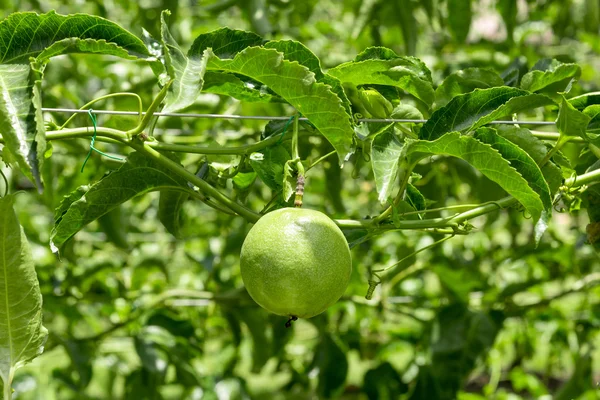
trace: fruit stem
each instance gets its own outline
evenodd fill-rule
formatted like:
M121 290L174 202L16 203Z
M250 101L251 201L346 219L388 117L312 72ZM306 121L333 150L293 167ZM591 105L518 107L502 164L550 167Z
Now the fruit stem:
M299 320L297 316L290 316L289 320L285 323L285 327L288 328L290 328L293 321Z
M302 207L303 202L303 198L305 181L304 175L299 173L297 179L297 184L296 188L294 206L300 208L298 207Z
M299 113L294 116L293 130L292 143L292 159L295 160L297 172L298 173L297 180L297 184L295 194L294 207L302 207L305 183L305 170L303 165L299 156L298 145Z

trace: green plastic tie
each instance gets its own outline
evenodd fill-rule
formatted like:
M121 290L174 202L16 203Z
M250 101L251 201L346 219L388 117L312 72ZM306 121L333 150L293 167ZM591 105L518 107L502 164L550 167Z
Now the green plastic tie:
M80 172L83 173L85 166L87 162L91 156L92 152L94 151L106 157L111 159L121 161L125 161L122 158L110 155L94 147L95 142L97 133L97 119L95 114L94 114L92 109L88 109L88 114L92 122L94 131L92 137L90 145L90 149L84 161Z

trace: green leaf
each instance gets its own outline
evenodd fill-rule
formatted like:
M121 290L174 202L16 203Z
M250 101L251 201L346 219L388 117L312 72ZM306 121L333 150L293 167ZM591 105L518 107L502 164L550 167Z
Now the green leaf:
M179 111L193 104L201 91L204 80L203 79L206 68L208 57L204 55L200 57L189 57L185 55L171 34L168 28L165 17L171 13L164 10L161 14L161 33L164 50L164 58L166 69L173 82L164 101L163 112L174 112Z
M589 106L593 105L600 104L600 92L592 92L584 94L574 97L573 97L568 100L571 105L578 110L582 110Z
M42 299L32 254L28 241L13 209L14 196L8 195L0 199L0 286L2 295L0 297L0 376L5 386L11 386L15 370L40 355L47 336L47 331L42 325Z
M521 88L527 91L544 93L550 95L554 95L558 92L568 92L573 83L581 76L581 68L576 64L569 63L569 64L562 63L554 59L542 59L536 63L530 71L524 75L521 81Z
M225 95L235 98L242 101L251 102L284 102L279 97L267 92L261 88L253 88L252 85L245 82L235 75L223 72L213 71L207 71L204 78L203 92Z
M127 249L129 248L129 244L127 240L128 222L123 212L122 207L117 207L105 214L98 219L99 228L106 234L106 239L120 248Z
M337 78L343 83L350 83L356 86L361 85L376 84L396 87L405 91L424 102L428 107L434 102L434 93L431 78L431 73L425 64L420 60L414 57L404 57L396 55L392 50L377 47L367 49L357 56L355 60L337 66L329 70L329 74Z
M442 83L438 87L435 92L435 108L442 107L452 100L456 96L467 93L479 88L490 88L504 85L504 81L494 70L485 68L469 68L452 73L446 77Z
M293 106L307 118L335 148L341 160L350 152L354 133L350 122L351 120L343 105L342 100L332 91L330 86L316 81L314 73L310 72L307 68L296 63L285 60L283 54L275 50L256 47L249 47L237 54L234 59L228 60L211 56L208 65L208 70L217 70L246 75L251 78L266 85Z
M337 341L329 333L322 333L322 339L315 349L313 362L314 366L318 368L318 380L317 391L320 398L334 398L342 392L348 371L348 363L345 352L339 345Z
M275 191L282 189L282 185L284 181L284 167L286 163L290 158L288 151L283 146L279 145L277 146L270 147L260 152L251 154L249 158L251 166L263 182L270 188Z
M189 199L189 194L181 191L165 190L160 192L158 215L159 219L168 232L172 234L175 238L181 239L181 228L183 221L181 210L184 203Z
M583 199L585 205L587 209L587 212L590 222L586 227L586 230L588 241L596 250L600 252L600 185L596 184L591 186L584 192Z
M409 104L404 103L400 103L399 105L394 108L389 118L398 119L415 119L419 120L424 119L423 115L420 110L413 106Z
M426 200L422 193L413 185L409 183L406 189L406 201L412 206L415 211L422 211L426 209Z
M471 0L448 0L447 4L448 14L448 23L449 29L456 42L462 43L465 42L469 32L472 19L472 13Z
M506 86L517 87L520 85L522 77L528 72L529 68L528 69L527 58L524 56L520 56L515 58L501 74Z
M341 83L338 79L328 74L323 73L321 69L320 61L316 55L303 44L297 41L289 40L278 40L265 43L263 47L274 49L284 54L284 58L289 61L295 61L304 66L314 73L317 81L331 86L331 90L341 99L347 113L351 116L351 106Z
M392 18L397 22L401 30L404 44L404 49L407 55L414 55L416 52L416 48L418 31L417 27L418 23L415 17L415 12L412 0L399 0L391 2L391 4L394 8L394 14Z
M364 389L369 399L398 399L403 394L408 392L409 386L403 382L401 377L389 362L384 362L378 366L368 371L364 377Z
M51 236L51 248L55 252L69 239L85 226L133 197L150 192L168 189L183 191L189 190L185 181L163 167L157 165L149 158L137 153L132 153L123 166L94 184L80 197L81 191L70 197L71 203L63 202L59 209L64 210L56 220Z
M45 14L38 14L31 12L13 13L0 22L0 63L5 64L27 63L30 57L38 57L38 60L55 55L75 52L90 52L124 56L122 50L116 49L115 45L126 51L129 56L141 58L146 58L149 54L147 49L143 42L137 37L116 24L103 18L84 14L61 15L51 11ZM79 40L63 41L66 39L83 39ZM107 42L94 43L94 40ZM46 53L40 58L42 52Z
M581 398L580 396L589 390L596 392L597 390L597 384L593 383L589 376L593 376L593 358L590 350L587 350L579 354L578 353L575 362L575 368L571 376L560 388L556 394L555 399L558 400L567 400Z
M588 136L590 133L595 134L600 134L600 104L594 104L596 105L591 105L582 110L586 116L590 117L590 121L586 129Z
M476 89L472 92L455 97L445 106L435 111L429 119L423 126L420 132L420 139L434 140L448 132L457 131L468 131L473 130L494 120L513 113L546 105L553 104L551 99L543 95L533 94L520 89L505 87L496 87L487 89Z
M254 33L240 30L234 30L226 27L208 33L199 35L194 41L188 52L188 57L198 57L202 55L204 51L210 48L213 54L222 59L229 59L233 58L240 52L248 47L261 45L264 41L260 36Z
M483 143L470 136L461 136L459 132L450 132L433 141L407 139L403 151L404 162L409 166L414 166L420 160L430 155L448 155L460 158L466 161L491 180L495 182L516 199L530 212L534 221L539 219L544 206L538 194L530 187L525 179L510 164L500 153L489 145ZM413 170L410 167L404 170Z
M517 5L517 0L498 0L496 3L496 7L502 17L507 33L507 40L510 44L514 42L514 29L516 25L516 20L518 8Z
M39 53L35 60L42 62L56 56L69 53L84 53L110 55L126 59L133 60L137 59L138 57L132 55L125 49L114 43L108 42L103 39L90 39L68 38L56 42Z
M22 171L36 186L40 192L43 188L40 172L44 159L44 153L46 149L45 128L41 108L41 72L35 70L28 65L19 64L17 65L0 65L0 131L6 143L6 147L16 160Z
M441 391L439 399L444 400L456 399L456 394L463 384L463 379L474 369L476 360L490 349L502 326L503 316L498 312L492 311L488 313L480 311L475 312L468 310L463 304L453 304L442 308L437 312L431 346L432 356L433 374Z
M371 162L378 194L378 198L381 203L385 203L393 192L397 185L398 168L403 145L396 136L392 129L388 129L374 138L371 148Z
M587 134L587 129L588 125L591 120L591 117L578 110L562 96L562 100L560 104L556 125L561 137L571 137L573 136L580 137L589 142L590 139Z
M544 142L533 135L529 129L505 125L498 128L497 133L501 136L510 141L528 153L531 158L538 164L544 160L547 154L548 150ZM563 178L562 173L560 168L550 161L545 164L541 169L550 191L551 195L555 194L562 183Z
M552 210L552 199L549 187L539 167L531 156L527 152L508 140L497 134L497 130L490 128L480 128L475 133L474 138L482 142L490 145L501 154L503 158L509 161L511 166L516 169L527 182L532 189L538 194L543 204L546 211Z

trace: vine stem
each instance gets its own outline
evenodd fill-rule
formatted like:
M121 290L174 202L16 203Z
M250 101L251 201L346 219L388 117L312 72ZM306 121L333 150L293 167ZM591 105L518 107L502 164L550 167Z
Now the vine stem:
M134 93L126 92L120 93L113 93L102 96L95 99L87 103L79 109L82 110L89 108L92 105L100 101L108 98L117 97L121 97L130 96L136 98L138 102L139 122L141 121L143 110L143 104L140 96ZM65 121L66 122L57 129L61 130L71 122L71 121L79 114L75 113Z
M128 144L135 149L145 154L156 161L159 164L170 170L199 188L202 192L218 201L242 217L251 222L256 222L260 218L259 214L234 201L222 193L202 179L198 177L146 144L132 139Z
M14 375L14 368L11 367L9 370L8 378L6 382L4 382L4 400L12 400L12 382Z
M149 146L155 149L165 151L182 152L194 154L221 155L248 155L254 152L259 151L276 143L280 139L277 137L271 137L254 144L228 148L222 147L196 146L163 143L155 141L149 141L145 143ZM49 141L83 138L91 136L90 128L85 127L81 128L64 129L59 131L50 131L46 133L46 139ZM114 129L103 127L97 127L97 140L108 139L112 144L117 142L126 144L127 136L124 132ZM2 141L0 136L0 143Z
M6 176L2 170L0 168L0 176L2 177L5 184L5 189L4 193L2 197L6 197L6 196L8 193L9 189L9 185L8 180Z

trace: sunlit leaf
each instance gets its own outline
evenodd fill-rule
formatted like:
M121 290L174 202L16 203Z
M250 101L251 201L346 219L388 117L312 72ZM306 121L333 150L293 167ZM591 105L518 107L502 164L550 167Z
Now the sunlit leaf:
M174 112L179 111L193 104L200 93L204 81L203 77L206 70L206 65L208 58L206 55L189 57L185 55L169 31L165 17L168 12L161 13L161 26L162 42L165 50L164 55L166 69L173 82L164 101L163 112Z
M33 258L28 241L13 209L14 195L8 195L0 199L0 285L1 289L0 304L0 377L5 385L10 388L15 370L38 356L42 353L47 334L47 330L42 325L42 298L37 277Z
M403 151L404 162L410 165L415 165L420 160L431 155L448 155L460 158L466 161L491 180L497 183L506 191L517 199L531 214L535 222L539 219L544 206L539 196L529 185L517 170L511 166L508 160L504 159L500 153L489 145L481 142L470 136L461 136L459 132L452 132L444 135L434 141L416 140L407 139Z
M61 15L51 11L45 14L38 14L30 12L16 13L10 15L0 23L0 64L28 63L30 57L39 57L40 53L44 52L46 57L75 52L87 52L100 53L123 56L122 49L126 51L130 56L144 58L149 55L147 48L139 38L116 24L103 18L84 14ZM93 43L94 40L107 42Z
M26 64L16 64L14 65L0 65L0 131L6 143L6 147L16 160L22 171L37 187L41 191L43 187L40 172L44 159L44 154L46 147L45 129L41 109L41 72L35 70Z
M577 80L581 74L581 68L576 64L569 63L569 64L562 63L554 59L542 59L536 63L528 73L524 75L521 81L521 88L529 91L542 93L550 95L554 95L558 92L568 92L572 86L573 82Z
M480 128L475 132L474 136L477 140L490 145L501 154L503 158L509 161L511 166L517 170L528 183L531 188L539 195L546 211L551 210L552 204L552 200L550 190L539 167L531 156L524 150L510 141L497 134L496 130L491 128Z
M330 86L316 81L314 73L295 62L285 61L283 54L273 49L268 49L257 47L249 47L237 54L234 59L220 59L214 56L209 59L208 70L218 70L245 75L268 86L272 90L287 101L306 117L336 149L341 161L350 151L352 142L353 132L350 122L350 117L345 110L341 99L332 91Z
M430 71L422 61L416 58L399 56L389 49L376 47L367 49L358 55L355 60L341 64L329 70L329 74L337 78L343 83L350 83L356 86L361 85L373 84L393 86L403 90L421 100L428 106L434 102L434 95Z
M512 126L506 125L499 127L497 131L499 135L510 141L528 153L537 164L541 163L547 155L548 149L544 143L533 135L530 130L523 128L519 128ZM554 195L562 183L563 178L560 168L550 161L541 167L542 172L550 190L551 195Z
M378 198L381 203L385 203L388 199L397 185L398 168L403 145L390 128L384 132L376 136L371 147L371 161L377 189L379 196Z

